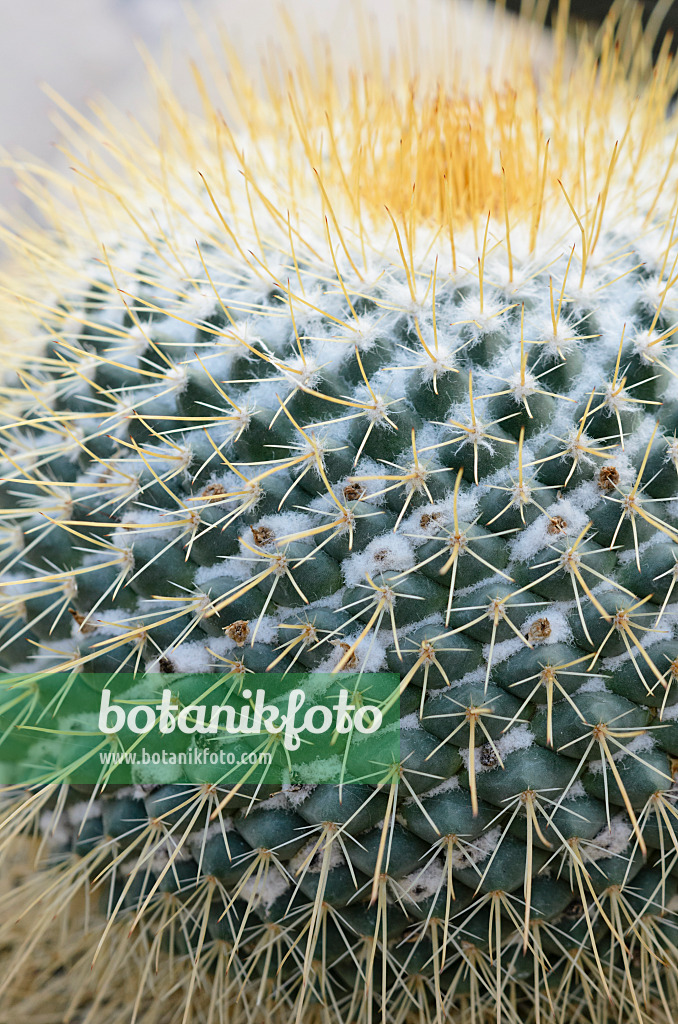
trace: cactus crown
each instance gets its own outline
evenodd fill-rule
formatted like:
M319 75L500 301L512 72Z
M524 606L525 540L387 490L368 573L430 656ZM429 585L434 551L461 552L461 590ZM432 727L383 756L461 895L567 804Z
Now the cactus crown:
M27 685L18 699L6 685L0 711L5 738L38 705L56 700L46 683L78 673L215 672L237 679L270 669L400 673L402 756L378 785L298 787L242 795L202 778L83 792L68 786L6 791L0 838L10 859L22 833L38 822L50 863L4 899L8 916L18 901L41 910L4 979L21 1012L31 1008L17 980L58 910L66 924L62 956L87 1021L106 1001L113 1019L156 1014L151 997L165 985L168 1021L308 1014L326 1021L415 1020L671 1019L677 988L675 786L678 692L677 586L676 217L675 115L667 113L678 67L664 50L650 78L650 43L631 14L571 52L560 23L544 71L521 60L536 38L528 23L502 21L487 70L468 63L453 30L454 8L436 34L453 52L437 55L429 75L408 76L403 52L394 78L375 62L361 77L300 64L259 94L229 52L229 81L216 70L217 103L199 75L204 118L189 117L156 73L163 124L156 141L136 125L85 119L61 104L76 126L67 136L78 185L43 169L16 168L48 228L6 225L15 264L4 285L1 666ZM80 914L78 898L103 893L100 914ZM63 983L52 967L47 998L63 1000Z

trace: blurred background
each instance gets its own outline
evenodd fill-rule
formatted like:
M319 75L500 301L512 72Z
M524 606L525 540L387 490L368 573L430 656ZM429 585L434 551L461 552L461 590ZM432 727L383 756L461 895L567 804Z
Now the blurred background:
M18 156L26 152L60 164L60 155L54 148L58 133L53 124L54 105L41 88L45 82L81 111L89 101L102 97L133 113L144 107L146 75L138 47L140 41L164 69L172 65L173 80L188 87L190 74L185 60L170 60L172 53L183 56L195 49L183 0L0 0L0 150ZM236 41L241 58L257 66L262 49L280 30L280 12L292 13L299 25L320 27L344 46L351 0L189 0L209 31L217 18L226 26L230 37ZM12 172L0 165L0 206L23 204L15 190ZM379 20L380 29L392 23L393 0L365 0L363 6ZM415 0L426 11L443 0Z
M53 105L40 88L44 81L81 110L89 100L103 95L133 113L144 101L144 69L135 43L138 39L164 64L170 52L185 52L191 43L181 0L0 0L0 147L16 156L26 151L43 158L60 161L53 143L58 134L50 120ZM215 15L226 25L245 60L255 60L263 44L275 35L276 15L284 6L279 0L191 0L207 26ZM339 45L351 44L346 28L350 0L287 0L284 8L303 24L309 22L330 32ZM678 3L641 1L646 19L653 15L661 25L657 46L665 30L678 28ZM611 5L603 0L570 0L574 17L599 21ZM393 0L365 0L364 6L378 19L380 32L387 32L393 27ZM20 201L14 189L12 172L0 167L0 205L13 207ZM435 16L435 4L447 0L407 0L423 17ZM557 8L557 1L532 0L531 6L547 10L547 20ZM521 0L506 0L502 5L517 11ZM177 62L176 74L181 74L181 62Z

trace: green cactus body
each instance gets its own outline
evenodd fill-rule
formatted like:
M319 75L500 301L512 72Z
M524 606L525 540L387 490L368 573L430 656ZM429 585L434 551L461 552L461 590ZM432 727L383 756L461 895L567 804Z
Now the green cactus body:
M1 665L25 689L4 690L0 709L3 743L34 707L50 708L80 671L90 689L82 720L96 713L99 678L158 672L187 683L210 673L241 689L251 672L398 673L401 681L401 757L380 782L230 786L188 770L150 781L140 768L126 787L36 786L28 793L7 789L0 841L38 827L47 863L4 899L8 921L18 899L45 904L49 920L63 912L64 964L87 966L99 944L137 988L119 1004L117 1020L220 1020L415 1021L670 1020L678 979L675 937L678 541L676 426L675 160L669 156L676 115L664 112L678 73L665 53L652 89L642 59L628 72L611 23L602 52L581 48L570 93L555 49L551 79L538 88L511 57L506 80L533 100L482 86L480 104L421 82L413 107L374 71L363 96L357 86L343 109L330 74L315 90L300 70L287 100L256 101L231 134L213 107L205 123L184 123L168 91L165 150L118 134L108 144L118 169L91 155L91 185L81 185L82 226L55 206L53 232L6 233L24 267L10 279L3 400ZM569 153L583 101L588 111L578 159ZM167 1010L151 1009L157 969ZM90 917L79 910L79 892L100 900ZM115 985L96 960L103 1002ZM82 1020L97 1003L83 980Z

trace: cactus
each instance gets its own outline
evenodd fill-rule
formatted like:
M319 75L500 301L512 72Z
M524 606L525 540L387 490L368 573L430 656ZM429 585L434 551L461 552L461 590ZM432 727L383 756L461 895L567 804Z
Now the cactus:
M672 1021L678 1004L676 761L678 757L678 485L676 308L676 63L665 47L651 70L652 40L627 8L572 51L560 19L544 70L526 66L536 38L528 22L497 22L514 43L481 69L454 43L454 6L435 29L454 54L411 81L402 56L396 81L376 66L350 80L300 64L263 97L230 53L228 81L215 58L217 101L197 71L205 116L189 117L156 73L163 122L156 141L137 124L86 119L64 105L75 178L21 164L17 169L44 223L3 229L14 258L3 287L2 514L2 743L37 704L60 700L73 675L217 674L241 684L251 672L398 673L402 755L377 782L232 788L190 776L149 782L140 769L129 787L6 786L0 811L8 953L1 988L15 1020L270 1021Z

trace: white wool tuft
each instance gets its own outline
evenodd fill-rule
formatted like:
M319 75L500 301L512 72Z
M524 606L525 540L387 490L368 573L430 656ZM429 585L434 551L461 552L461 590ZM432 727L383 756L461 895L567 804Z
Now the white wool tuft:
M272 906L274 902L290 889L290 879L279 869L270 869L260 878L250 878L245 882L240 891L241 898L245 899L251 908L261 905L267 910Z
M232 577L237 580L247 580L265 568L253 553L243 549L243 553L231 556L220 556L218 562L211 566L201 566L197 568L194 579L196 587L202 587L209 581L214 581L214 584L209 591L213 597L225 592L229 587L224 586L220 588L219 579L225 577Z
M433 788L427 791L425 795L428 798L436 796L459 789L460 787L460 783L458 777L455 775L445 780Z
M445 862L437 858L430 862L422 869L416 870L402 879L400 883L404 891L404 896L416 904L420 903L434 896L445 888L446 868Z
M577 694L582 693L589 693L605 691L606 687L604 678L598 675L594 675L586 678L584 683L575 691ZM584 671L584 667L582 667L581 671Z
M72 836L72 830L70 829L66 820L63 816L57 815L55 811L48 810L41 813L39 817L39 824L40 834L49 837L52 844L57 847L65 847L71 842Z
M180 645L171 649L168 655L175 671L179 673L193 673L208 672L212 669L214 660L208 649L209 641L204 642L195 640ZM149 672L155 670L155 663L148 667Z
M276 541L271 545L271 550L284 548L286 539L298 533L306 531L317 525L315 518L306 513L299 511L286 511L278 514L262 516L256 523L256 528L266 528L272 531ZM253 546L251 530L242 533L250 548ZM243 547L243 555L252 556L252 552Z
M632 836L632 828L629 822L620 815L611 820L609 827L605 827L593 840L581 842L581 852L585 862L595 862L624 854Z
M462 852L453 854L452 865L458 868L469 866L469 862L474 865L480 864L492 854L499 843L502 833L501 827L497 826L484 833L470 842L464 843ZM455 855L458 859L455 864Z
M368 479L372 477L381 477L386 471L384 465L366 456L362 456L351 472L350 477L346 477L341 485L346 485L352 480L357 480L366 492L366 497L362 500L367 500L376 506L382 505L385 499L383 493L385 485L384 481L379 479Z
M306 863L309 856L317 846L317 839L311 839L289 862L289 872L294 877L302 869L313 874L319 874L323 868L327 847L323 846L316 851L310 862ZM346 864L346 860L338 842L329 842L329 869Z
M675 703L664 708L661 718L661 720L666 722L678 720L678 702Z
M343 776L345 769L342 758L338 755L334 756L321 755L309 763L309 772L313 774L319 784L333 784Z
M617 762L626 756L630 757L634 754L640 755L645 751L651 750L655 748L655 742L650 733L645 733L632 739L623 747L616 750L612 757L613 761ZM611 771L607 761L599 760L588 761L588 768L592 774L601 774L605 771Z
M316 789L316 784L310 784L302 785L296 784L282 783L282 793L288 806L295 810L303 804L310 795Z
M366 672L376 672L382 670L386 664L386 651L392 645L393 639L391 634L383 631L379 633L372 633L368 640L360 644L354 654L355 663L348 662L343 671L354 672L358 669ZM348 648L359 638L361 629L357 629L343 637L340 641L330 641L335 645L332 653L327 656L318 667L317 671L321 673L332 672L335 668ZM355 614L356 609L352 609L346 614Z
M578 488L571 495L568 488L568 494L545 509L550 517L560 516L567 525L563 534L555 535L548 533L549 519L540 515L534 522L516 534L511 544L511 561L524 561L540 554L539 562L546 562L558 557L558 553L551 548L555 541L565 539L570 543L574 541L589 521L583 505L577 501ZM550 565L534 571L535 580L555 566ZM539 492L535 492L536 501L540 501ZM581 498L586 493L582 491Z
M120 612L115 609L106 609L102 610L97 610L91 621L96 625L97 633L104 635L109 635L120 634L121 630L120 619Z
M494 744L502 760L508 755L522 749L527 749L535 743L534 737L527 724L519 724L514 726L496 740ZM475 772L478 774L490 771L501 770L499 765L484 765L481 760L481 749L476 747L474 753ZM460 754L467 770L470 770L469 748L460 748Z
M522 749L527 749L533 745L535 741L534 736L527 724L519 724L514 726L501 736L496 742L496 746L502 759L508 755Z
M356 586L365 582L368 575L372 578L383 572L407 570L415 564L414 552L410 540L399 533L390 532L374 538L362 551L353 553L342 562L342 571L348 586Z
M534 647L540 649L550 644L570 641L572 635L566 617L566 610L569 606L569 602L558 602L545 606L540 604L536 606L530 616L521 627L521 632L524 636L528 631L530 626L539 619L547 618L551 627L551 634L541 642L533 643ZM527 645L517 637L495 644L492 654L492 665L498 664L518 653ZM484 657L489 658L490 644L484 646ZM534 597L536 601L542 601L536 593Z
M90 803L86 801L82 801L68 807L67 811L67 815L69 823L74 826L80 826L84 821L97 816L101 813L101 801L94 801Z
M281 792L262 800L256 804L256 811L264 811L282 809L287 809L288 803L284 792Z

